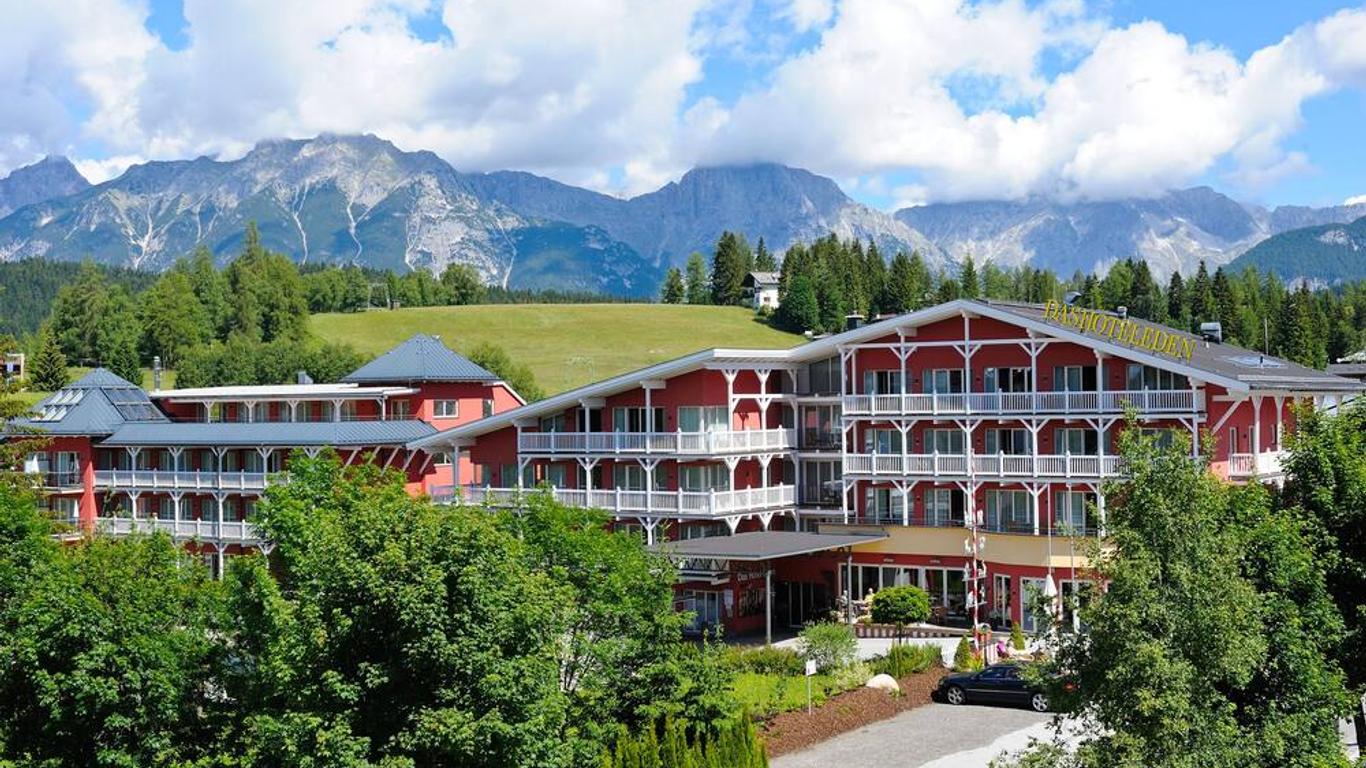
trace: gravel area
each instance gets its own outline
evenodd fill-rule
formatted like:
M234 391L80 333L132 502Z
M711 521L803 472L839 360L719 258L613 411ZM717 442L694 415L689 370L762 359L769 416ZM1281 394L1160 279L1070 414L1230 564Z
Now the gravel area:
M902 691L896 696L882 690L859 688L833 697L809 713L803 709L781 714L768 721L762 729L768 754L771 758L806 748L877 721L887 719L907 710L931 704L930 695L947 669L933 669L897 680Z

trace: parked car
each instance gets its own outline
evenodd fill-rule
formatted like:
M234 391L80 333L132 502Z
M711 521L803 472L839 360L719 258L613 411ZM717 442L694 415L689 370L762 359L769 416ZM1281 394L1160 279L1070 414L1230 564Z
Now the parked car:
M957 673L948 675L940 680L935 699L955 705L974 703L989 703L1023 705L1039 712L1048 711L1049 705L1047 697L1040 687L1024 679L1021 673L1021 666L1016 663L999 663L976 672Z

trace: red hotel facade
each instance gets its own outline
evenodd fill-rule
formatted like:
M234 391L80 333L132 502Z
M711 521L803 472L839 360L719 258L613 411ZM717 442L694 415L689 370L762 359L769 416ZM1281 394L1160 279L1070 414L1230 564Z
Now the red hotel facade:
M1105 535L1104 481L1116 474L1115 438L1131 408L1144 429L1188 435L1194 453L1211 452L1211 470L1232 481L1278 482L1282 447L1297 402L1338 401L1359 391L1360 383L1107 312L1123 329L1116 335L1036 305L959 300L876 322L785 350L708 350L616 377L416 440L409 446L461 456L452 486L434 491L435 498L463 503L511 504L528 489L545 484L566 503L602 508L680 560L680 600L704 622L735 632L759 631L767 621L796 626L833 607L839 594L861 596L889 584L915 583L929 590L938 621L1034 624L1022 596L1032 589L1065 595L1080 587L1086 562L1077 552L1080 539ZM755 531L800 531L825 535L807 538L742 534ZM1159 331L1173 343L1139 344Z

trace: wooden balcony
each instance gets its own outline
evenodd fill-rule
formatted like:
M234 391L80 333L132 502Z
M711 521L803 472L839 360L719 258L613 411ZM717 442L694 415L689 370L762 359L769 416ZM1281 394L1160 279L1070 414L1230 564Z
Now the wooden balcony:
M96 470L95 475L95 487L102 490L138 491L262 491L270 484L288 482L287 473L188 471L151 470Z
M989 393L958 393L944 394L918 393L875 395L848 395L843 398L843 414L858 416L931 416L1058 415L1121 414L1130 407L1142 414L1188 414L1204 410L1204 395L1191 390L1143 390L1136 391Z
M249 546L260 546L264 541L253 525L244 521L216 521L208 520L118 517L100 517L95 519L97 528L104 533L116 536L124 536L137 533L165 532L177 541L200 541L208 543L237 544Z

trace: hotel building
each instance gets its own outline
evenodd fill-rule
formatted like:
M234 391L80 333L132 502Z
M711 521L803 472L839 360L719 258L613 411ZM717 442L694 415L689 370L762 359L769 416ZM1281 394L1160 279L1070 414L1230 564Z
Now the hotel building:
M1026 304L957 300L781 350L712 349L651 366L412 440L408 448L457 456L450 486L431 488L434 498L451 503L513 505L534 487L545 486L563 503L605 509L618 526L635 530L678 561L680 605L696 612L699 622L738 632L756 631L775 622L795 626L891 584L918 584L929 591L937 622L1034 625L1024 596L1034 591L1065 596L1081 589L1086 564L1079 543L1105 534L1105 481L1120 473L1115 441L1129 414L1154 435L1186 435L1194 455L1209 452L1212 471L1233 482L1279 482L1283 444L1298 403L1338 402L1360 391L1362 383L1113 313L1100 313L1100 323L1071 322L1067 312Z

